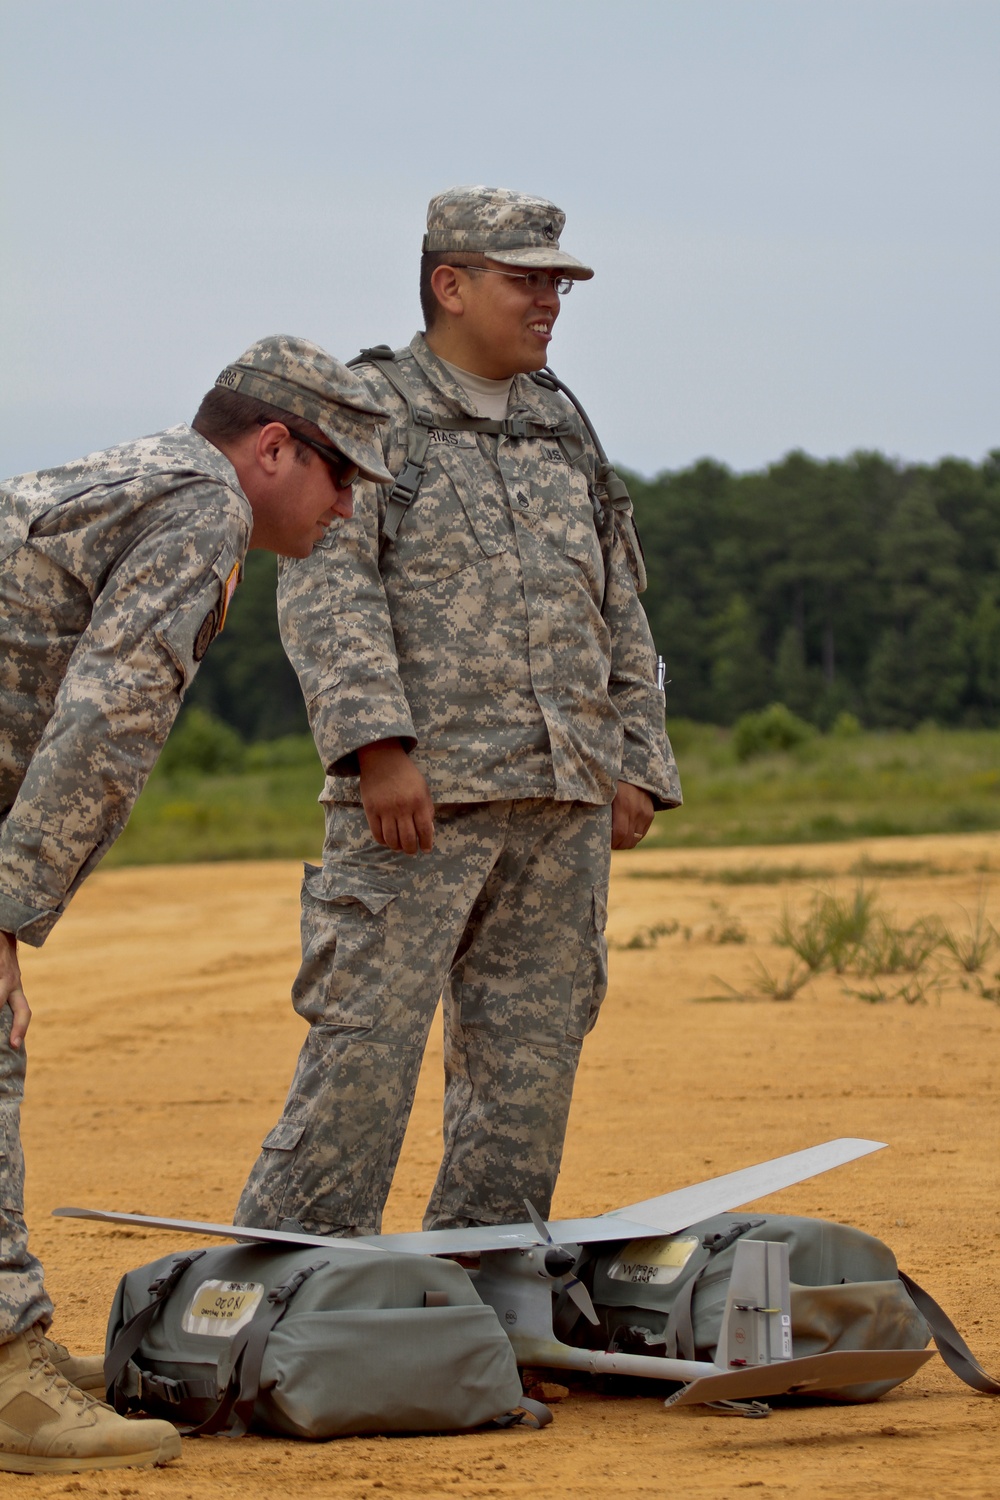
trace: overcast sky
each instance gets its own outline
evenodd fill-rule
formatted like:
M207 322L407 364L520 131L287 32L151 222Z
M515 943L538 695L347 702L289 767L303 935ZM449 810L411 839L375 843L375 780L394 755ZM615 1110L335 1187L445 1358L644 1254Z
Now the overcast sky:
M419 325L417 264L427 198L450 184L482 182L538 192L567 211L563 247L598 270L565 301L550 354L553 366L584 400L613 457L648 475L710 455L740 470L764 465L796 446L823 457L869 447L916 461L954 453L977 460L999 444L1000 0L504 0L0 0L0 123L3 211L0 245L0 475L45 465L188 418L221 366L259 336L282 331L311 337L344 359L371 342L405 343Z

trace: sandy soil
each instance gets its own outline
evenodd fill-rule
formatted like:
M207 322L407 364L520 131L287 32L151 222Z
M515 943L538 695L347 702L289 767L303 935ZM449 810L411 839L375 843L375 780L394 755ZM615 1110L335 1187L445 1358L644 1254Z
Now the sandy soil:
M859 853L900 871L869 880L902 919L936 912L959 931L985 889L989 915L1000 921L1000 837L983 835L788 849L641 853L616 857L611 906L612 984L600 1023L585 1050L555 1209L560 1216L598 1212L841 1134L883 1139L891 1148L766 1200L767 1210L837 1217L888 1240L905 1268L948 1308L987 1367L1000 1374L997 1065L1000 1006L961 986L953 969L925 1003L868 1004L825 975L789 1001L696 1002L746 988L755 958L783 973L788 957L771 940L783 907L804 911L817 885L847 892ZM281 863L110 871L93 878L42 953L26 953L28 988L35 1007L25 1133L29 1164L28 1213L57 1304L56 1333L76 1347L99 1347L117 1278L129 1268L182 1247L176 1237L49 1218L52 1206L70 1203L220 1220L229 1216L258 1143L278 1113L303 1030L286 998L297 960L297 866ZM188 1441L183 1463L165 1471L97 1473L62 1479L9 1479L3 1493L161 1496L168 1500L294 1496L726 1496L746 1489L764 1496L997 1496L998 1402L969 1391L938 1361L874 1406L777 1410L756 1423L694 1410L668 1413L654 1396L615 1396L578 1385L557 1407L549 1430L478 1433L457 1438L354 1439L316 1445L261 1438ZM432 1041L385 1228L416 1227L439 1151L440 1043ZM721 870L776 866L824 872L810 880L725 885L707 878ZM678 922L646 948L622 946L645 931ZM742 926L747 942L718 941Z

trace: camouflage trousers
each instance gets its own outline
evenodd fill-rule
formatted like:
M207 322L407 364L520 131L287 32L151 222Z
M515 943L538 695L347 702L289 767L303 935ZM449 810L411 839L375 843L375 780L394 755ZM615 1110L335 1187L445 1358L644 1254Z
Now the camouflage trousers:
M293 989L293 1005L310 1024L281 1120L267 1137L240 1199L235 1222L275 1228L288 1218L317 1233L376 1233L398 1158L430 1024L440 996L444 1007L444 1156L424 1219L424 1228L522 1220L525 1195L547 1215L558 1171L581 1044L596 1020L607 982L605 927L610 854L611 808L535 799L437 807L434 850L414 856L399 855L373 842L360 807L330 805L323 868L307 866L302 899L303 962Z
M28 1236L23 1215L24 1161L20 1138L20 1105L22 1100L26 1061L24 1043L16 1051L8 1045L12 1013L5 1005L0 1012L0 1343L6 1342L40 1321L47 1325L51 1322L52 1305L44 1290L42 1265L28 1250Z

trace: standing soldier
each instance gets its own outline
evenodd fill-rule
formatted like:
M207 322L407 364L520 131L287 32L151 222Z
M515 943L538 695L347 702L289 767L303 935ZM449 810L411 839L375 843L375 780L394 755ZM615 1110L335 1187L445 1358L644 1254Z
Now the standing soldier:
M351 517L353 477L388 480L375 439L383 413L359 379L315 345L278 336L259 341L222 373L192 422L66 465L0 482L0 1247L0 1471L42 1473L165 1463L180 1454L180 1437L166 1421L126 1421L90 1394L104 1389L102 1359L74 1357L46 1336L52 1313L39 1262L29 1251L23 1213L23 1164L19 1128L29 1010L17 961L17 939L41 946L76 889L120 834L208 646L221 629L249 547L305 558L336 517Z
M339 522L307 561L282 566L278 602L284 642L299 675L327 778L323 868L306 867L302 909L303 961L293 993L296 1009L311 1023L281 1120L269 1134L240 1200L236 1222L268 1227L291 1220L316 1233L376 1232L398 1156L431 1019L443 989L446 1081L443 1159L423 1224L429 1229L521 1219L526 1194L547 1215L557 1175L579 1054L606 990L606 902L611 848L633 848L647 832L655 810L680 803L653 646L636 590L643 571L626 495L572 404L529 374L542 370L563 296L594 272L559 248L564 214L545 199L477 186L446 191L430 203L420 271L425 330L405 350L366 350L360 371L391 419L381 438L394 485L364 486L352 521Z

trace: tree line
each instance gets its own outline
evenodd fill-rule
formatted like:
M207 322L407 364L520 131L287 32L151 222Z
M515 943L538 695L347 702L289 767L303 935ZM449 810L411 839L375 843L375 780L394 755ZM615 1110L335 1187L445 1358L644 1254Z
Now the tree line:
M763 470L739 474L709 459L650 480L626 474L644 547L649 585L644 601L658 649L667 661L668 714L724 725L775 700L823 730L848 711L869 727L913 727L930 719L943 725L1000 725L1000 448L978 464L949 457L933 465L904 464L870 452L821 461L796 451ZM297 683L280 647L275 619L273 558L253 552L223 635L208 654L188 698L229 723L248 741L301 731L308 727Z

